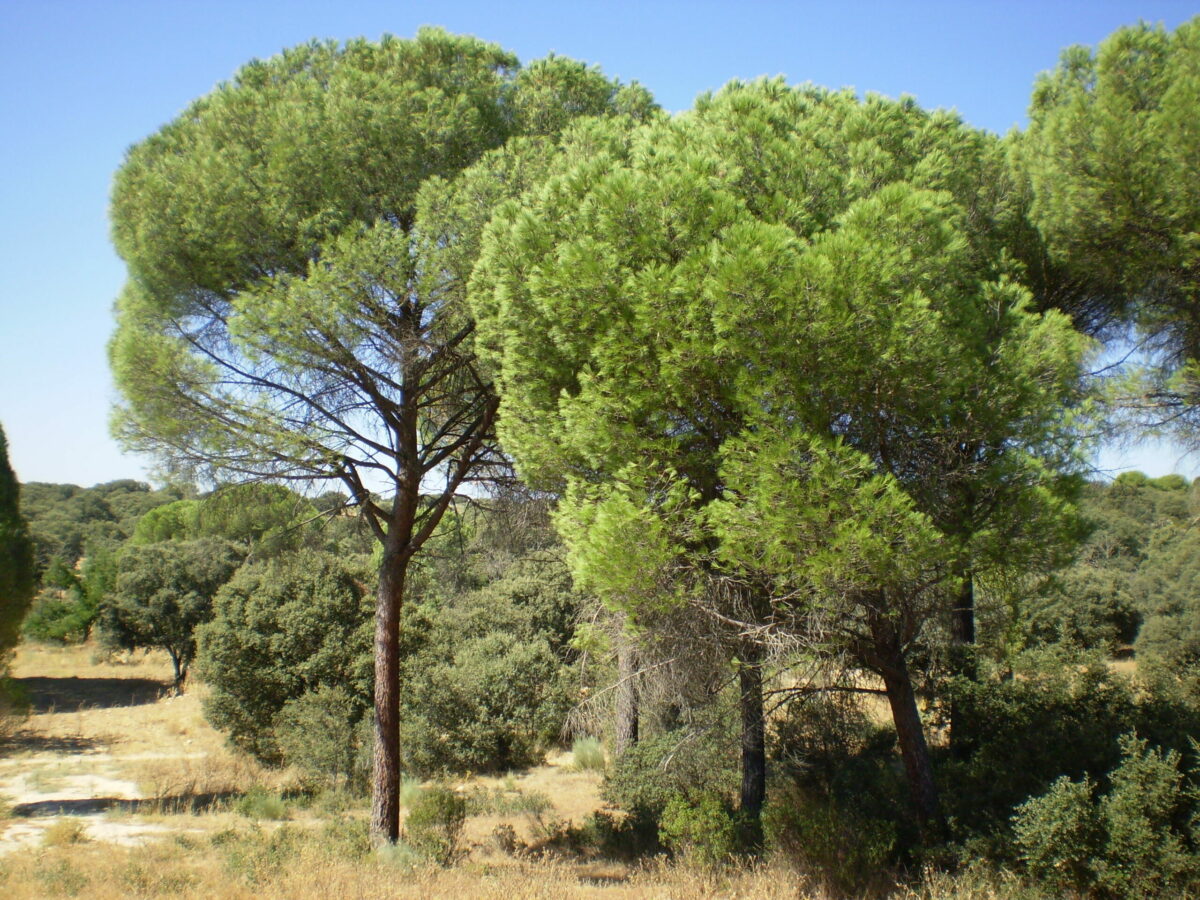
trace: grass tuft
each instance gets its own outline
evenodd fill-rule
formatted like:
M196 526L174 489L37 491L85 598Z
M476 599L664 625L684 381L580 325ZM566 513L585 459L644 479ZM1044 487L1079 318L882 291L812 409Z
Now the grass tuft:
M49 826L43 834L42 841L43 845L49 847L59 847L89 842L86 826L80 820L73 818L64 818Z
M600 740L593 737L583 737L575 740L572 746L573 767L580 771L592 771L603 772L607 766L605 756Z

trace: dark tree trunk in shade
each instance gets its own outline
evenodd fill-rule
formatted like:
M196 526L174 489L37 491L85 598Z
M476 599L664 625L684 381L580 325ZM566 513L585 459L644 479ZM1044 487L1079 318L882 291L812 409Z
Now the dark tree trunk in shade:
M760 648L752 648L744 653L739 672L741 723L741 762L742 776L740 800L740 810L743 815L744 838L747 847L759 847L762 841L761 813L765 798L766 772L765 728L761 661L762 653Z
M375 617L374 666L375 670L374 708L375 722L374 733L371 826L372 839L376 844L395 843L399 837L399 791L400 769L399 714L399 620L408 560L390 547L386 547L381 565Z
M903 762L923 841L927 844L935 843L944 833L945 827L931 761L914 690L900 639L893 624L882 617L876 617L871 625L875 661L884 681L890 707L892 712Z
M639 664L635 643L629 635L621 633L618 638L617 646L618 658L618 682L616 694L615 737L614 756L620 756L639 740L640 713L638 676Z
M951 628L952 643L951 654L952 673L974 681L978 681L978 666L976 640L974 583L972 574L969 570L962 573L962 582L956 598L956 605L952 611ZM973 740L969 724L962 714L960 706L952 701L949 708L950 738L950 750L959 759L968 758L973 748Z

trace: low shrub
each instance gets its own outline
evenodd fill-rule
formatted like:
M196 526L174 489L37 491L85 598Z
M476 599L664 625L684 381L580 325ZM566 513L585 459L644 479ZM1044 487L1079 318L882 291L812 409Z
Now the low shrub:
M28 639L49 644L78 644L86 640L97 617L98 610L95 605L75 591L62 594L52 591L45 591L35 599L22 624L22 634Z
M444 785L433 785L423 791L411 806L404 824L405 837L409 846L422 856L442 866L449 866L459 856L459 844L467 813L467 800L451 788Z
M563 666L544 637L521 638L511 633L497 631L447 646L428 647L405 662L401 740L407 767L426 776L447 772L496 772L538 764L560 730L569 703Z
M304 833L285 825L267 832L256 826L250 831L231 829L216 833L210 840L214 848L222 855L226 870L251 885L258 885L278 872L298 855L304 843Z
M668 802L662 813L659 826L659 837L663 844L673 852L704 866L714 866L728 861L737 850L737 831L733 815L719 796L705 792L693 798L677 797Z
M366 786L368 772L363 764L367 757L361 745L364 735L358 724L363 712L360 699L353 696L340 685L321 685L299 697L287 702L275 717L275 740L286 763L296 766L310 779L328 786L359 790Z
M634 818L652 824L655 834L663 811L672 800L696 793L711 793L721 796L733 796L739 784L735 743L725 730L715 728L700 730L673 730L643 739L626 750L611 766L602 787L602 796L627 812Z
M287 804L278 794L270 792L259 786L254 786L236 801L235 808L238 813L249 818L257 820L269 820L278 821L287 819L289 814Z
M64 818L52 824L43 832L42 841L45 846L56 847L89 842L86 825L78 819L72 818Z
M1046 795L1061 778L1076 782L1086 779L1102 788L1124 757L1121 735L1137 733L1164 750L1187 751L1189 735L1200 732L1200 701L1194 672L1167 672L1150 666L1139 672L1137 683L1114 671L1102 657L1058 647L1024 653L1013 661L1013 678L987 675L976 682L953 678L946 693L955 710L955 754L940 759L937 773L946 809L958 838L998 863L1014 860L1020 850L1014 842L1013 814L1029 798Z
M1178 896L1196 888L1200 874L1200 860L1195 851L1196 792L1185 789L1179 753L1151 748L1147 742L1128 734L1119 741L1123 760L1108 776L1109 789L1104 793L1089 776L1075 782L1063 776L1048 791L1019 805L1013 818L1015 840L1028 873L1047 887L1117 898Z
M837 894L857 895L873 887L880 887L896 857L897 829L893 821L867 816L851 808L842 807L835 801L822 795L805 795L793 787L772 797L763 812L763 829L767 846L801 870L821 880Z

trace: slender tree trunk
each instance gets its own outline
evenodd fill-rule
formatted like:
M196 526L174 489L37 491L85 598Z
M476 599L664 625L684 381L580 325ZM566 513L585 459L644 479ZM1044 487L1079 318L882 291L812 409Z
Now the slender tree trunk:
M743 654L742 664L738 669L739 678L741 721L741 763L742 775L740 805L745 831L744 836L746 847L759 848L762 842L761 812L765 798L766 773L765 730L761 661L762 653L760 648L752 648Z
M974 583L972 574L969 570L962 573L962 582L954 611L952 626L952 634L955 642L965 647L972 648L976 641L975 610ZM970 666L969 677L975 677L974 653L969 661Z
M618 681L616 699L615 734L614 756L619 757L639 740L640 709L637 672L639 663L633 639L623 632L618 636L617 648L618 660Z
M396 842L399 837L399 790L400 768L399 717L399 621L408 561L389 543L385 548L380 567L375 622L374 665L375 670L374 705L375 722L374 733L371 822L370 829L372 840L376 845Z
M172 691L175 696L179 696L182 692L182 685L186 676L186 667L183 665L180 654L173 650L169 650L169 654L173 665L173 682Z
M961 574L962 582L956 600L956 605L952 612L951 628L952 644L952 672L973 681L978 681L978 664L976 642L974 585L972 573L968 569ZM962 759L970 755L973 743L968 724L963 718L960 707L952 701L949 708L950 744L951 752L958 758Z
M896 729L903 762L923 841L926 845L933 843L943 835L945 827L929 752L910 675L899 638L893 625L877 616L871 627L875 658L884 681Z

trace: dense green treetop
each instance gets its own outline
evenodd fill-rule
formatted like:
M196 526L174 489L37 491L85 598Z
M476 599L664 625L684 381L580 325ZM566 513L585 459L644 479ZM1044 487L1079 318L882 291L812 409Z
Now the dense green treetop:
M1200 295L1200 187L1195 174L1200 168L1200 19L1193 19L1172 32L1145 23L1118 30L1095 50L1079 46L1066 49L1057 68L1041 77L1034 88L1028 132L1018 140L1016 157L1032 188L1034 220L1048 241L1052 254L1096 293L1105 295L1115 312L1133 318L1163 365L1156 380L1142 389L1161 412L1182 412L1185 429L1194 429L1195 360L1200 359L1200 328L1195 314Z
M32 599L35 585L34 547L26 521L21 511L20 487L8 461L6 436L0 427L0 664L4 663L2 655L16 645L22 620Z
M110 347L114 368L127 401L117 420L126 439L178 462L222 466L235 474L293 474L299 469L337 478L341 455L361 467L368 480L392 422L373 422L370 410L386 407L417 378L394 371L410 357L442 342L453 364L464 319L445 310L445 263L419 262L422 253L447 246L462 228L441 215L424 227L417 202L422 185L434 178L451 179L485 152L513 135L554 136L570 118L588 114L648 114L653 105L643 88L619 85L579 62L555 56L520 69L515 58L491 44L426 28L413 40L310 44L247 67L168 126L132 149L115 182L112 210L114 238L131 278L118 307L118 330ZM485 221L488 211L474 195L455 206L457 212ZM467 410L478 389L457 384ZM437 427L423 438L437 443Z
M944 113L927 113L911 103L762 82L732 85L683 116L656 124L581 158L567 154L543 190L501 210L474 278L482 341L499 362L504 399L501 433L526 476L547 487L570 482L596 500L586 483L635 480L634 493L666 509L667 484L676 478L706 503L726 490L725 455L741 459L752 434L755 454L776 441L804 453L865 453L870 471L895 481L935 524L947 529L962 512L960 481L983 493L962 536L995 548L1018 529L1031 538L1033 507L1055 508L1056 474L1073 464L1073 435L1062 419L1083 346L1061 315L1034 315L1020 266L1005 251L1022 209L1006 195L1000 142ZM620 560L612 572L634 570Z
M219 588L228 581L242 563L242 548L225 541L208 539L193 541L171 541L143 546L129 546L119 559L114 591L100 613L106 642L124 649L163 648L173 660L176 687L181 684L196 653L195 628L212 618L213 599Z

